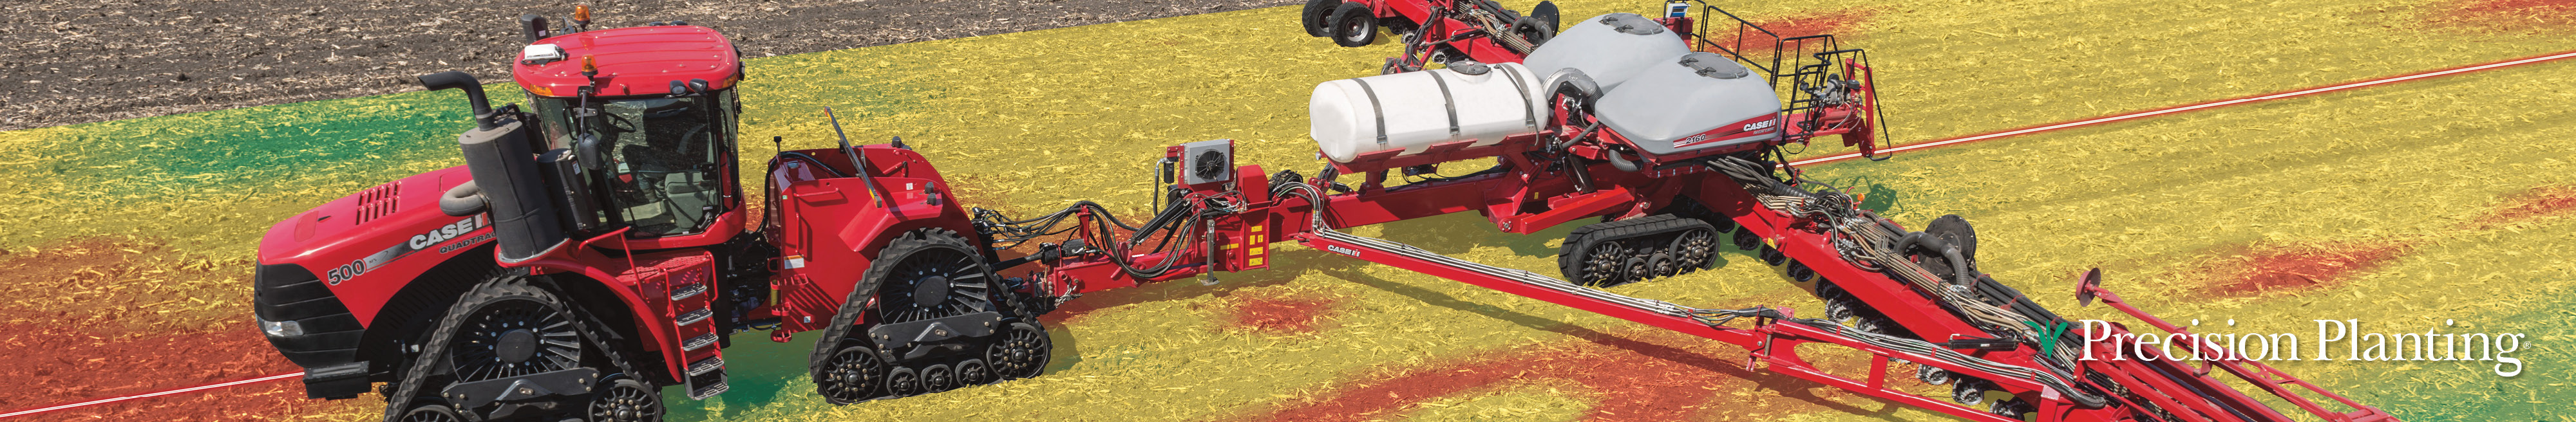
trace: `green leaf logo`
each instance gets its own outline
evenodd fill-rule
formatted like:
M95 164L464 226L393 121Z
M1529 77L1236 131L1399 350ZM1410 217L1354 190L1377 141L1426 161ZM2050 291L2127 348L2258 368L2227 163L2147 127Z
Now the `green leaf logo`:
M2057 345L2057 339L2071 328L2071 323L2061 322L2052 327L2044 326L2037 322L2028 321L2022 323L2039 332L2038 346L2044 355L2054 354L2054 349Z

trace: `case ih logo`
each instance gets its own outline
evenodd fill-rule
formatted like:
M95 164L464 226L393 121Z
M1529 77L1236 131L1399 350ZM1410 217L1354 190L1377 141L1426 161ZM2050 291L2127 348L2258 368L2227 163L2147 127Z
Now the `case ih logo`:
M1361 255L1360 251L1336 245L1328 245L1327 249L1333 252L1343 254L1348 256L1357 257Z
M327 271L326 278L329 285L336 285L378 268L392 261L485 227L488 223L488 216L479 214L472 217L461 219L423 234L412 236L406 243L398 244L367 257L344 264ZM488 233L455 244L440 248L438 252L444 254L466 246L490 240L494 237Z
M1778 120L1768 117L1761 117L1760 120L1746 123L1733 130L1726 130L1722 129L1674 140L1673 144L1675 148L1684 148L1703 143L1728 137L1742 137L1740 135L1757 135L1767 133L1776 126Z
M425 249L440 242L474 231L482 226L486 217L478 213L475 217L457 221L424 234L412 236L407 245L414 250Z

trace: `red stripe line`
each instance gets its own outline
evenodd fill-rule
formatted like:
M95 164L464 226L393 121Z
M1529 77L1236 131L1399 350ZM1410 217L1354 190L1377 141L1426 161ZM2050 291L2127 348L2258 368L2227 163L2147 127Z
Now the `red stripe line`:
M2147 117L2302 96L2421 79L2494 69L2576 57L2576 50L2548 55L2433 71L2259 96L2217 101L2081 120L1971 136L1904 145L1879 151L1889 153L1959 144L1998 138ZM6 413L0 413L0 418L7 418L137 399L194 392L277 380L301 376L302 372L296 372L136 395L102 399ZM1844 160L1861 157L1857 152L1794 162L1790 165L1803 165Z
M0 413L0 419L36 414L130 400L185 393L258 383L301 376L303 372L295 372L234 381L210 384L171 390L127 396L94 400L4 413Z
M1970 136L1911 144L1880 150L1881 154L1953 145L2012 136L2155 116L2201 110L2338 91L2415 80L2515 66L2576 57L2576 50L2533 57L2410 74L2272 94L2187 105L2080 120ZM1793 166L1839 161L1862 157L1858 152L1792 162Z

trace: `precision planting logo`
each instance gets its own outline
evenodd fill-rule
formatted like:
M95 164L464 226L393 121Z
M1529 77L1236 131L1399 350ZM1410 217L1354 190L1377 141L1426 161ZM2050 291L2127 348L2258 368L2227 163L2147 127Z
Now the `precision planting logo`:
M2318 319L2316 335L2312 339L2314 359L2301 359L2302 341L2297 333L2216 333L2179 329L2173 334L2141 333L2112 333L2113 324L2099 320L2083 320L2085 347L2081 360L2266 361L2335 361L2333 352L2340 350L2345 361L2491 361L2493 373L2501 377L2516 377L2527 367L2524 360L2509 355L2519 351L2527 335L2520 333L2444 333L2437 327L2417 332L2385 333L2361 333L2363 322L2357 319L2336 320ZM2096 357L2096 351L2109 351L2109 357ZM2442 326L2456 326L2456 321L2445 319ZM2050 342L2042 342L2042 350L2047 352ZM2095 347L2098 342L2109 342L2107 347ZM2197 328L2201 321L2194 319L2191 328ZM2229 319L2226 326L2235 326L2237 321ZM2177 354L2176 345L2186 349Z

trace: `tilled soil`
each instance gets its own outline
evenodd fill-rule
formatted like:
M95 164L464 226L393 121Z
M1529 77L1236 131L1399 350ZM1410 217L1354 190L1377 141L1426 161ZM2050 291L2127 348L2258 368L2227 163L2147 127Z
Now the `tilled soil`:
M521 45L517 17L525 13L541 13L561 24L578 1L423 0L360 2L337 0L9 0L0 6L0 124L6 130L417 90L413 75L461 69L489 81L505 80L506 62ZM1291 4L1291 0L729 0L673 1L594 2L593 27L619 27L674 20L723 30L749 58L1244 9Z

